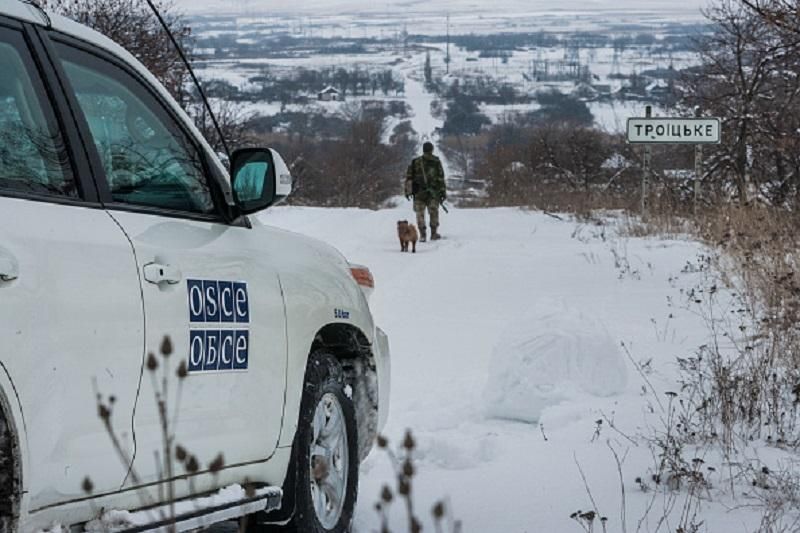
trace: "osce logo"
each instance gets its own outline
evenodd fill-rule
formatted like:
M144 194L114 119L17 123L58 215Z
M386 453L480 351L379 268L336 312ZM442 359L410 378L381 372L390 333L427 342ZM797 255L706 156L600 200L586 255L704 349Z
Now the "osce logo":
M246 283L242 282L212 281L188 280L190 323L238 323L249 324L249 303L247 287Z
M246 282L199 280L188 280L188 299L191 328L190 335L189 372L247 370L249 358L249 326L250 322L249 297Z

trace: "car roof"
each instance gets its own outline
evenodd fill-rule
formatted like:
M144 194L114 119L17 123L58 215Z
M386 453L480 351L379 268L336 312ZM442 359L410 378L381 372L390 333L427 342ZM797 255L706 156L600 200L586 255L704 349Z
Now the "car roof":
M220 176L228 177L227 169L218 159L214 151L192 121L174 100L170 94L148 69L129 52L109 38L90 28L47 10L47 17L40 9L19 0L0 0L0 16L5 16L51 29L78 39L103 49L122 60L133 68L155 88L181 118L196 138L201 140L209 154L214 154L213 158L220 171Z

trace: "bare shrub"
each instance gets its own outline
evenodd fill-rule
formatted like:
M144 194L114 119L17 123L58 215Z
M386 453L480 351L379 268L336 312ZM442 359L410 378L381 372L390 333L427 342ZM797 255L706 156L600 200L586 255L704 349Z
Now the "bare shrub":
M385 115L358 111L347 115L345 133L340 138L328 139L300 138L289 135L263 135L258 138L259 142L278 148L290 163L295 185L290 202L296 205L313 205L331 207L354 207L377 208L392 196L401 194L405 171L413 155L416 144L413 130L404 129L397 132L392 143L388 144L383 142L387 134Z
M730 207L709 214L699 223L703 238L723 249L715 261L715 271L705 292L690 295L711 331L714 342L704 347L694 356L680 361L684 374L684 389L692 393L700 415L700 432L720 440L726 449L733 450L739 438L743 443L762 438L769 444L796 449L800 444L800 295L800 280L795 279L800 241L796 233L795 216L781 210L755 206L743 208ZM720 291L727 288L733 300L728 305L719 301Z
M496 126L486 134L486 149L475 154L483 155L474 166L476 175L487 177L489 195L482 201L482 205L523 206L551 211L573 213L583 216L596 209L638 211L641 201L642 165L642 151L626 143L623 137L587 127L582 128L559 123L539 125L532 125L518 119L512 119ZM692 177L685 172L676 174L673 170L687 167L692 161L686 148L653 149L653 162L648 201L651 213L675 215L692 213Z
M680 407L671 423L675 446L714 446L722 451L730 470L731 492L739 490L755 500L754 506L762 510L762 531L790 531L798 518L796 510L800 472L790 467L779 471L759 460L743 460L753 447L770 447L781 451L794 464L800 442L800 280L795 279L800 241L796 231L797 215L784 210L756 204L748 206L728 206L706 212L696 220L696 231L715 251L690 270L705 275L702 284L686 293L686 306L704 320L711 339L691 356L678 359L681 374L679 403Z
M408 533L421 533L422 525L415 510L415 503L413 495L413 484L418 472L414 460L414 453L416 449L416 442L410 430L406 432L403 442L395 451L389 445L389 441L383 436L377 437L377 444L379 448L384 450L390 459L395 475L395 488L388 484L384 486L381 492L380 499L375 505L375 509L379 514L381 522L381 533L391 533L389 520L392 504L398 499L406 514ZM461 533L462 524L453 518L450 507L444 500L440 500L431 507L430 512L433 519L437 533Z
M154 500L146 489L136 491L142 508L149 508L158 520L167 523L166 531L176 531L176 499L175 485L178 480L185 480L192 488L192 478L205 468L215 476L226 466L224 456L221 452L205 466L188 448L178 443L174 431L180 411L181 392L188 372L185 360L181 360L175 367L168 365L174 350L170 337L164 337L159 347L159 354L149 353L145 363L145 369L151 381L161 434L161 450L153 450L157 462L159 487L158 500ZM97 392L97 412L123 468L134 486L143 486L142 479L134 466L134 462L114 424L114 409L117 398L112 394L106 396ZM82 490L89 496L93 496L94 484L88 475L82 482ZM97 527L105 527L105 508L98 511ZM255 487L245 482L245 493L251 497L255 495ZM241 531L245 530L247 522L246 516L242 521Z

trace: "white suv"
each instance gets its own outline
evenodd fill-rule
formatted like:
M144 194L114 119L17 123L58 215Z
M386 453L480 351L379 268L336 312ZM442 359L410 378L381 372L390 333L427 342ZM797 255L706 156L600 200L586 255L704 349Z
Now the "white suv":
M287 196L292 177L278 154L266 148L233 153L230 175L186 115L153 76L125 50L88 28L14 0L0 0L0 531L33 531L59 524L75 527L110 509L131 510L203 496L237 484L256 488L206 507L173 505L179 530L198 526L198 516L227 517L261 510L257 521L277 522L303 532L340 532L348 529L354 509L360 460L367 455L388 414L389 356L387 337L375 326L366 300L372 281L368 270L350 265L339 253L321 242L262 225L253 215ZM172 425L165 434L161 406L166 405ZM187 452L195 461L194 467L182 467ZM178 457L164 461L178 443ZM156 519L133 530L159 526Z

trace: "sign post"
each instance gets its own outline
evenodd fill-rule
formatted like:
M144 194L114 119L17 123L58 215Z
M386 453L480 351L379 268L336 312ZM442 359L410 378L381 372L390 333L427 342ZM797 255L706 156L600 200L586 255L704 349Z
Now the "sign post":
M693 182L693 208L694 214L697 214L697 209L700 193L700 184L703 177L703 146L699 144L695 146L695 178Z
M699 195L699 183L703 175L703 144L718 144L721 140L721 121L717 118L707 118L699 116L699 110L695 110L698 116L691 118L678 117L674 118L662 117L652 117L652 106L646 106L645 118L629 118L627 122L627 141L632 144L644 144L645 148L641 191L642 195L641 204L642 217L648 216L648 191L650 183L652 150L652 144L695 144L695 177L693 191L695 212Z
M641 189L641 214L643 219L648 216L648 191L649 187L652 153L651 145L649 143L645 145L644 164ZM650 119L652 115L652 107L647 105L645 115L647 119Z

